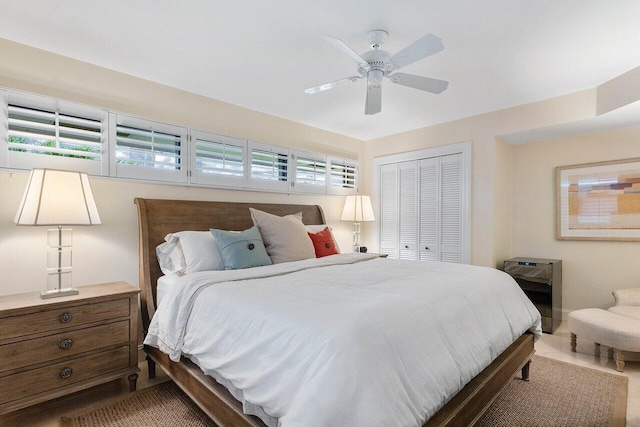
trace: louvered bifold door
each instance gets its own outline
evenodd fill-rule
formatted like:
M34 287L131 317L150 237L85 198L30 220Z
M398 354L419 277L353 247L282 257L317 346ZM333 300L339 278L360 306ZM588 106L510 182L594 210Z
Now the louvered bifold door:
M380 232L380 252L386 254L391 258L398 259L398 175L397 171L398 169L396 164L381 165L380 172L380 216L379 220Z
M440 165L440 158L435 158L419 160L419 260L425 260L436 261L440 260Z
M417 184L418 180L417 173L417 161L398 163L399 187L399 259L408 260L417 260L418 215Z
M441 261L463 263L462 248L462 222L463 190L462 186L463 178L463 173L462 154L454 154L441 157L441 172L440 176L441 182Z

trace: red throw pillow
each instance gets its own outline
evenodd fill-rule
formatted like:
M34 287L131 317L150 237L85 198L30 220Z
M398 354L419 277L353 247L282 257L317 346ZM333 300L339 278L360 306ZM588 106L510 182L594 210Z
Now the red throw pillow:
M312 240L316 255L317 258L337 254L339 254L332 236L330 229L326 226L322 231L313 234L308 232L308 234L311 239Z

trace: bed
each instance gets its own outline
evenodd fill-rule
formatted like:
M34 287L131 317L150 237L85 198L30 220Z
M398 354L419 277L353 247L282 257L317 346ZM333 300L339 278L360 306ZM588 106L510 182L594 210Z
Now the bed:
M142 289L141 302L143 325L146 335L157 308L157 282L162 274L155 255L155 247L162 242L166 234L186 230L206 230L213 228L228 230L245 230L253 225L249 211L251 207L280 216L302 212L304 224L325 224L324 214L319 206L306 205L265 204L164 200L135 198L138 210L140 245L140 285ZM530 361L534 351L534 334L527 332L518 336L487 366L472 379L442 407L426 421L425 426L449 426L472 425L481 415L510 380L520 371L524 380L528 379ZM220 426L266 426L261 418L243 413L243 405L232 394L187 357L174 361L165 353L153 346L145 345L150 376L155 374L155 365L159 364L187 395L213 420ZM317 393L332 393L325 390Z

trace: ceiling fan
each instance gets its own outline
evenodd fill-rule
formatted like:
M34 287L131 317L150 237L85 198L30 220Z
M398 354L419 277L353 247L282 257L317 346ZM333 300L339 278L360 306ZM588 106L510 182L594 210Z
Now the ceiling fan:
M416 75L394 72L399 69L443 50L443 44L439 38L431 34L427 34L402 50L393 55L380 49L388 33L383 30L373 30L367 33L367 39L373 50L364 53L359 55L345 43L341 40L331 37L326 37L327 41L354 59L358 66L357 70L359 75L352 76L305 89L305 93L312 94L331 89L344 83L355 82L363 78L367 78L367 93L365 109L365 115L372 115L381 111L381 86L383 77L388 77L393 83L437 94L443 92L447 87L449 83L445 81Z

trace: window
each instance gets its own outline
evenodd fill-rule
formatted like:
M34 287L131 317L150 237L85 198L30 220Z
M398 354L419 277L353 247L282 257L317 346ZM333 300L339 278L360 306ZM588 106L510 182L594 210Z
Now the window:
M287 149L249 141L250 155L250 165L251 169L250 176L250 187L282 191L287 191L288 187L288 160L289 154Z
M298 192L326 193L327 169L327 165L326 156L318 154L292 151L291 156L292 164L295 165L295 179L292 185L293 191Z
M185 185L216 186L264 191L346 195L357 193L357 161L330 157L320 153L305 152L155 121L53 98L0 88L0 169L28 170L35 168L47 168L82 171L92 175Z
M339 194L341 195L356 194L358 186L357 178L358 178L357 162L354 160L331 158L328 159L330 181L327 190L329 194Z
M240 139L213 134L196 130L191 133L193 143L192 156L193 161L191 169L192 171L191 182L202 184L214 184L243 186L245 182L245 158L247 142Z
M108 163L104 147L106 143L106 112L100 110L63 102L56 102L50 99L17 93L8 93L6 109L3 115L6 122L6 163L8 167L23 169L42 167L78 170L99 175L106 171Z
M183 154L187 133L186 128L121 115L112 113L112 140L116 142L112 149L112 165L117 177L121 177L180 182L187 182L186 169L183 165Z

